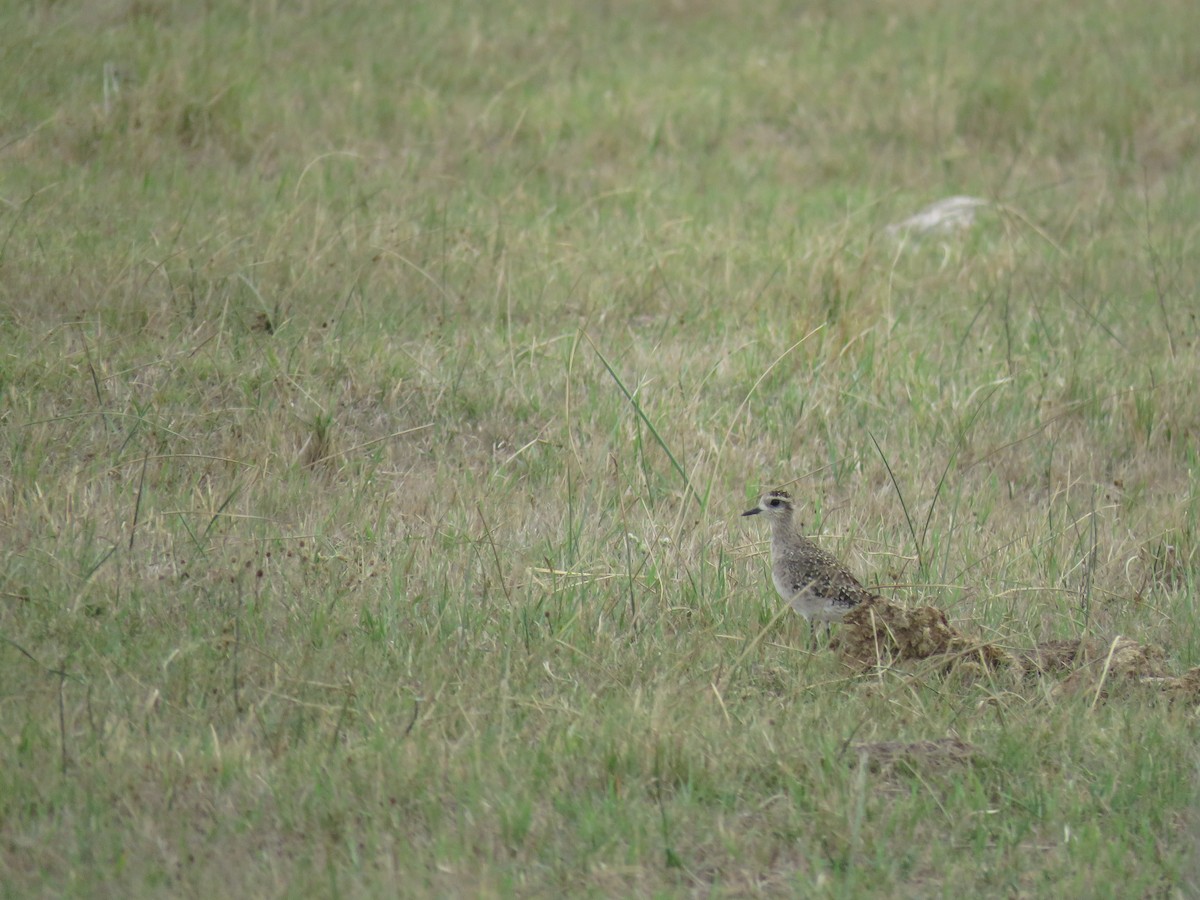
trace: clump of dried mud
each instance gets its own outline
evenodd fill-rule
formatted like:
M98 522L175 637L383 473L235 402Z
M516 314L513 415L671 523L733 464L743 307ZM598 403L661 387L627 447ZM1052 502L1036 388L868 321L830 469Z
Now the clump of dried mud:
M856 669L891 667L923 659L943 663L946 669L966 667L972 670L1010 670L1029 677L1063 677L1054 693L1065 696L1087 691L1096 699L1107 696L1114 685L1140 684L1155 687L1171 698L1200 704L1200 666L1176 677L1169 673L1164 648L1119 636L1111 641L1088 639L1046 641L1029 650L1015 651L964 634L950 624L944 611L933 607L901 608L879 597L847 613L831 646L847 664Z
M942 657L949 665L963 660L989 668L1010 665L1013 660L1010 654L998 646L967 637L950 625L944 611L933 607L902 608L879 598L850 611L842 621L842 626L832 644L833 649L848 663L859 668L886 666L902 662Z
M912 742L894 741L862 742L851 745L857 758L864 758L868 767L872 772L900 766L912 767L918 765L928 768L937 768L970 762L979 752L975 746L956 737Z

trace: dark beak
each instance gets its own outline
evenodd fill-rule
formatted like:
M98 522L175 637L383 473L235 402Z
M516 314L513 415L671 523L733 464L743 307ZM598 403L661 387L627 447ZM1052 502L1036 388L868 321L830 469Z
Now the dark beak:
M741 514L743 517L748 516L760 514L762 511L760 507L756 507L746 511Z

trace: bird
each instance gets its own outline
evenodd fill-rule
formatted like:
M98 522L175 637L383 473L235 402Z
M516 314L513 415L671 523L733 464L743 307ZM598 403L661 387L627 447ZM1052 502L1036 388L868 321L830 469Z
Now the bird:
M771 553L773 581L780 596L812 626L824 622L827 632L829 623L839 621L851 610L862 604L875 599L835 556L823 550L801 533L794 517L795 507L789 492L781 490L773 490L761 495L757 506L744 512L742 516L765 515L772 525ZM817 633L813 627L812 638L815 643Z

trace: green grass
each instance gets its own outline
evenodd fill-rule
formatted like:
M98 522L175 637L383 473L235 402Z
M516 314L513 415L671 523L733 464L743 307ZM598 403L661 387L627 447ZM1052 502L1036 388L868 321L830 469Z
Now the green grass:
M1192 3L1065 5L692 3L185 4L163 0L70 4L30 1L0 11L0 691L0 883L6 896L564 896L1188 896L1200 890L1195 710L1133 686L1099 703L1010 676L853 675L828 652L808 653L804 623L778 612L759 531L738 516L761 486L791 485L810 531L889 598L944 607L957 627L1017 649L1048 638L1125 636L1162 646L1176 671L1198 664L1198 285L1200 7ZM969 233L898 246L883 227L953 193L994 200ZM866 766L854 744L953 737L979 750L965 765Z

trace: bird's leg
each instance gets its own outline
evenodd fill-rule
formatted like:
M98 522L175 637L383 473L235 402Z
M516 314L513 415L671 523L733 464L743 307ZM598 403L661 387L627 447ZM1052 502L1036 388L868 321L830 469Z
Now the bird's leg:
M809 622L810 632L810 637L809 642L810 650L815 651L819 649L818 624L815 622ZM831 626L829 622L824 623L825 646L828 646L831 641Z

